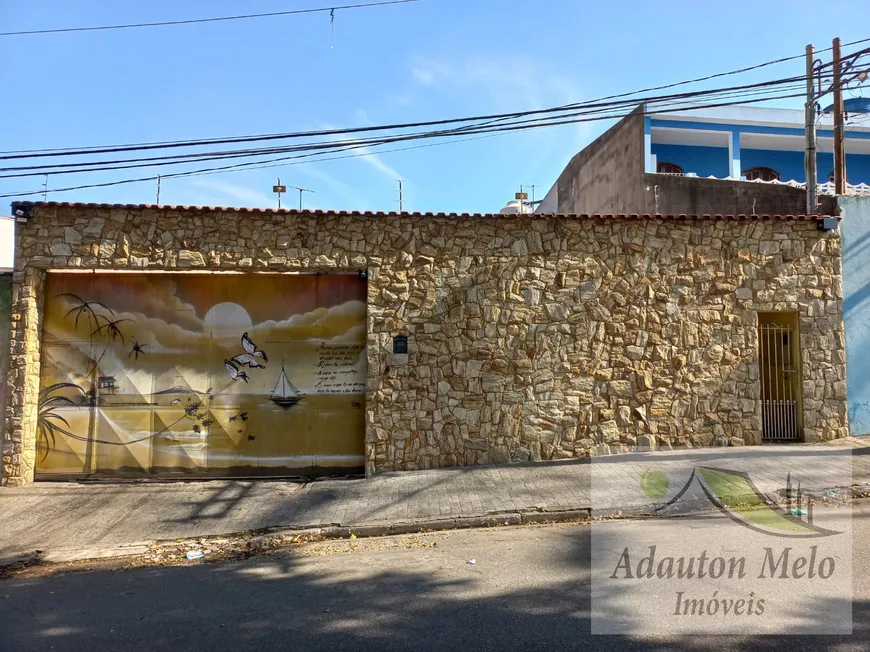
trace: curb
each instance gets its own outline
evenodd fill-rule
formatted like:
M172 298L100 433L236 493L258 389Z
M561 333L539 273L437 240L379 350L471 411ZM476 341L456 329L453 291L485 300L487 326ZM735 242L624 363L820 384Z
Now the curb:
M587 507L577 509L547 511L538 509L439 519L425 519L391 523L360 523L355 525L329 524L302 524L295 526L277 526L258 530L198 536L181 539L156 539L107 547L63 548L50 551L34 551L11 553L0 558L0 570L19 564L44 563L60 563L136 556L147 553L154 546L251 537L241 546L251 552L282 546L302 537L321 540L376 537L464 529L483 528L540 523L555 523L596 519L626 519L650 517L648 508L616 508L594 509ZM870 498L870 483L853 484L850 489L854 498ZM706 508L668 515L703 517L716 509Z
M246 531L228 534L198 536L185 539L158 539L107 547L65 548L46 551L14 553L0 559L0 569L22 563L38 562L51 564L135 556L147 553L152 546L178 544L184 541L199 542L206 540L224 540L253 535L244 547L253 552L281 546L297 538L308 538L324 540L335 539L363 538L453 530L518 525L536 523L553 523L591 519L591 507L568 510L495 513L481 516L460 517L441 519L426 519L394 523L364 523L346 526L339 524L319 525L279 526L256 531Z
M252 539L248 542L248 549L262 549L287 543L288 539L307 536L325 539L345 539L353 536L361 538L464 529L482 528L537 523L551 523L591 519L592 513L591 508L547 512L541 511L499 513L480 516L460 517L444 519L421 520L387 524L331 525L319 527L296 527L272 529L267 533Z
M71 548L61 548L50 551L45 551L40 557L40 561L48 563L61 563L132 556L148 553L150 543L140 542L109 547Z

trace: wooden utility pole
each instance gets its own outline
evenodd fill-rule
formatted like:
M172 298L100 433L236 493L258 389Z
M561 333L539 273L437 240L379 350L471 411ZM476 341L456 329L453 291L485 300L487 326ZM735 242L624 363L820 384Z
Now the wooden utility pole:
M818 193L815 121L815 99L813 83L814 51L813 45L806 45L806 90L805 121L806 144L805 161L805 170L807 206L807 214L815 214L818 209Z
M842 64L841 60L840 39L836 37L833 41L833 71L834 119L834 161L835 195L844 195L846 183L844 128L844 109L842 92L841 71Z

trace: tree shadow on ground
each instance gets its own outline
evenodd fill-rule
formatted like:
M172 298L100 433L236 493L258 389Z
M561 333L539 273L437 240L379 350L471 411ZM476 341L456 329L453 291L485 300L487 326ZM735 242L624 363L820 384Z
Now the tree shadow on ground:
M79 573L0 582L0 622L4 622L4 648L24 652L31 650L158 650L378 650L554 650L569 649L696 652L704 650L826 650L844 652L870 649L870 601L862 599L853 604L853 636L708 636L641 638L628 636L599 636L591 634L590 533L589 526L559 526L444 535L437 547L385 551L372 554L349 553L324 557L277 554L243 561L115 572ZM617 592L606 603L611 615L629 623L636 615ZM822 623L839 604L822 600L812 605L805 626ZM466 555L475 548L481 556L476 565L467 564ZM373 547L387 540L370 540Z

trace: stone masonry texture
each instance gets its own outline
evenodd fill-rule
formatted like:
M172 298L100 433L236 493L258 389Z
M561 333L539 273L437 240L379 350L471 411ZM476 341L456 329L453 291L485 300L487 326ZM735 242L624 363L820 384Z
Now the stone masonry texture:
M368 364L365 449L367 473L517 461L563 459L626 451L633 447L733 445L760 443L761 419L757 321L759 311L799 312L804 440L812 443L848 435L840 244L838 232L820 232L813 219L641 218L570 216L478 216L344 213L88 205L35 204L29 221L18 229L2 483L13 485L32 482L36 455L35 430L39 388L40 322L45 276L49 270L240 271L249 273L368 272ZM390 356L393 336L408 336L408 356Z

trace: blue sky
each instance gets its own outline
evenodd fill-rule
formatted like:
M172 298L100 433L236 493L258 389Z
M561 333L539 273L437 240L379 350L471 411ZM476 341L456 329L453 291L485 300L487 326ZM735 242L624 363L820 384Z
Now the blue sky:
M848 18L866 15L866 2L759 2L751 8L734 2L660 1L586 2L579 0L424 0L413 4L336 12L333 47L328 13L174 27L0 38L4 96L0 109L0 151L214 137L392 123L548 107L724 71L802 52L807 42L823 49L835 35L847 42L870 36L866 21ZM498 211L523 184L535 184L540 199L572 156L611 124L602 122L551 128L373 156L163 181L160 203L239 206L275 206L271 187L279 174L283 183L315 190L305 196L306 208L396 210L398 177L405 180L405 210L473 212ZM328 6L320 0L126 0L120 3L103 0L8 0L0 3L0 31L181 19ZM148 203L155 201L154 182L49 194L49 200ZM803 73L802 59L737 77L715 80L710 87ZM114 172L51 177L49 188L149 175L139 169ZM0 179L1 193L42 188L43 178ZM299 195L291 194L284 202L295 206Z

